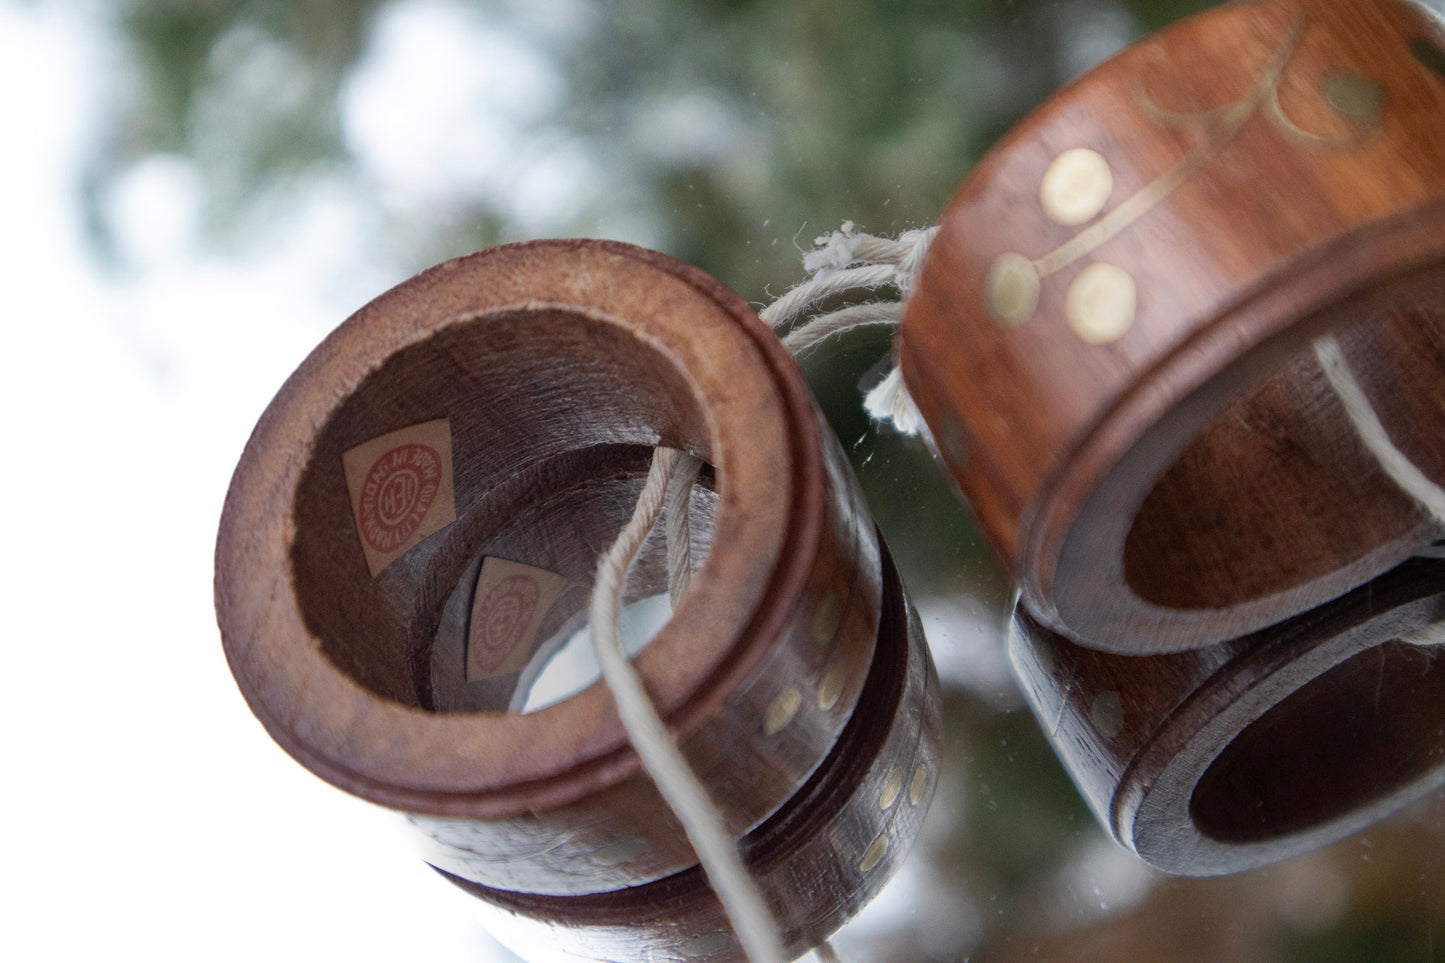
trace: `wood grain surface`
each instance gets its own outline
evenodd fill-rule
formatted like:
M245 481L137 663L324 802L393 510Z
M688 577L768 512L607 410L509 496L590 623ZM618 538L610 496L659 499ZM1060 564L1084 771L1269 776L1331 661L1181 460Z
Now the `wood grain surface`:
M1042 626L1021 607L1014 613L1009 642L1010 661L1041 725L1098 819L1120 842L1160 869L1180 875L1205 876L1242 871L1286 859L1358 832L1445 784L1445 562L1418 558L1294 620L1236 640L1187 652L1141 657L1107 653L1078 646Z
M892 568L886 621L881 544L836 439L822 422L793 360L745 303L702 272L655 253L612 242L557 241L503 246L438 266L383 294L331 334L288 380L260 420L232 479L217 543L216 605L227 656L244 696L272 736L312 772L348 791L406 813L427 839L427 859L453 877L491 893L520 893L557 913L689 871L697 858L625 739L610 696L599 683L532 713L516 712L540 667L583 622L597 559L632 512L654 445L693 451L707 463L689 507L697 554L690 589L670 620L635 660L653 700L733 833L778 856L778 874L832 881L796 907L808 933L828 933L885 880L911 841L936 776L937 684L901 680L931 673ZM876 818L851 799L906 762L915 816ZM660 531L629 578L628 600L666 591ZM454 515L439 517L435 470L445 452ZM644 927L618 939L642 955L658 933Z
M950 204L904 319L897 347L906 384L929 424L938 450L1039 620L1084 645L1130 653L1166 652L1214 643L1274 624L1366 583L1441 534L1441 523L1387 476L1365 447L1311 353L1311 340L1332 332L1394 445L1437 485L1445 483L1445 78L1445 28L1426 8L1392 0L1259 0L1221 6L1135 45L1042 105L977 166Z
M800 955L821 942L875 896L901 865L916 838L936 786L943 728L938 683L921 626L885 549L883 610L873 667L856 710L832 755L792 800L742 842L746 864L777 917L788 953ZM482 919L492 932L535 962L589 960L629 963L666 960L743 963L746 959L700 869L694 868L667 878L622 891L573 897L547 897L489 889L453 876L451 880L483 901Z

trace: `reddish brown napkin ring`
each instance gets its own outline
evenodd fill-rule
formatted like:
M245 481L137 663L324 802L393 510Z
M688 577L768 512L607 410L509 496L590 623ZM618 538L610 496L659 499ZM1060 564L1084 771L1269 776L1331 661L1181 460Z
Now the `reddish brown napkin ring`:
M599 684L532 714L507 713L524 681L585 609L597 558L631 513L654 445L688 449L709 463L690 511L701 563L675 616L635 659L655 703L732 830L767 851L816 861L786 872L857 881L861 901L882 886L911 842L936 775L939 699L930 678L926 651L908 633L909 610L834 436L821 423L797 366L743 301L701 272L657 253L605 241L555 241L496 248L428 270L373 301L327 338L285 384L258 424L233 478L218 537L216 599L225 650L243 694L275 740L317 775L354 794L409 813L435 841L430 858L470 885L544 901L610 894L685 873L697 860L624 738L609 694ZM857 906L817 890L788 911L792 935L821 939ZM628 597L664 591L660 547L639 563ZM909 807L879 806L899 766ZM803 801L824 808L806 819L785 816ZM643 927L634 934L638 954L651 937ZM681 927L717 918L681 914ZM850 725L874 735L844 739Z
M1163 871L1201 877L1243 871L1290 858L1359 831L1445 784L1445 561L1418 559L1292 621L1216 646L1168 655L1133 657L1085 649L1045 629L1020 608L1010 626L1010 660L1041 726L1099 820L1120 842Z
M1133 46L1041 106L978 165L950 204L902 324L898 350L905 380L946 462L1038 619L1082 644L1126 653L1168 652L1224 640L1282 621L1379 576L1441 533L1441 524L1385 474L1362 442L1310 351L1312 340L1332 332L1394 445L1438 486L1445 482L1445 118L1445 28L1425 8L1399 1L1264 0L1220 6Z

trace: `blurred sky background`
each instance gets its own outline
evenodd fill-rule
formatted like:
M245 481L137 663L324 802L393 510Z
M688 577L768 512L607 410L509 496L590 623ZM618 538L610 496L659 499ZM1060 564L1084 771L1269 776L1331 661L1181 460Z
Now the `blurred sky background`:
M464 0L161 0L0 2L0 225L6 450L0 484L11 547L0 559L5 606L3 853L7 894L0 912L0 959L511 961L472 919L468 900L424 867L398 819L320 783L269 741L230 681L211 610L212 546L225 487L252 425L284 379L324 334L370 298L429 264L495 243L545 236L617 237L691 260L758 304L799 279L801 248L846 219L885 234L933 222L967 169L1004 129L1059 86L1145 31L1209 5L1201 0L952 0L948 2ZM1365 835L1279 867L1222 881L1167 881L1113 846L1094 825L1008 680L1000 633L1009 589L920 445L870 427L858 395L881 374L887 339L867 333L807 359L805 368L855 465L921 609L947 689L947 769L923 839L900 878L836 943L845 961L1068 960L1429 960L1445 957L1445 805L1431 799Z

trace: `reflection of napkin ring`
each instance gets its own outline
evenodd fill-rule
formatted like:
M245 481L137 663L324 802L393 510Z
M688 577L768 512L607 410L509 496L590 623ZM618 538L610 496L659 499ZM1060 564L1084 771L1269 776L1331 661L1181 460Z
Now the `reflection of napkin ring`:
M1041 627L1020 607L1010 633L1010 659L1036 715L1097 817L1125 845L1162 870L1187 875L1214 875L1246 870L1298 855L1358 831L1445 784L1445 562L1421 559L1406 564L1354 592L1279 626L1217 646L1168 655L1128 657L1082 648Z
M1404 2L1344 3L1333 0L1263 0L1218 7L1132 47L1041 107L979 165L951 203L903 321L898 347L905 382L987 534L1020 581L1025 606L1051 627L1090 647L1137 653L1173 651L1229 639L1287 619L1366 582L1403 561L1443 530L1410 486L1382 468L1381 439L1438 491L1445 482L1445 42L1445 28L1424 9ZM1374 415L1349 416L1341 400L1340 378L1357 383Z
M778 916L788 951L801 954L846 922L883 887L917 835L934 786L942 724L937 680L920 626L885 551L883 612L872 669L851 720L823 765L780 810L748 835L743 845L747 866L766 902ZM486 900L482 918L489 929L511 945L524 946L543 938L582 959L617 961L669 958L738 961L744 959L719 904L698 867L620 892L560 897L495 890L452 877L463 889Z
M609 694L598 684L532 713L517 712L541 667L582 624L597 558L632 512L653 445L687 449L708 462L689 514L701 562L675 615L635 660L664 719L777 902L786 936L801 948L817 943L883 884L911 844L935 782L940 724L937 685L906 600L834 438L821 424L796 365L744 302L703 273L655 253L608 242L540 242L499 248L437 266L379 297L326 339L288 381L259 422L232 480L217 546L217 607L227 655L244 695L273 737L313 772L356 795L408 812L434 843L429 859L488 898L562 926L588 926L587 913L626 904L628 887L661 887L681 899L676 917L659 905L646 932L593 934L610 959L643 959L649 940L715 942L696 959L735 959L735 943L698 926L721 927L692 852L625 740ZM647 551L628 586L629 601L665 591L663 549Z

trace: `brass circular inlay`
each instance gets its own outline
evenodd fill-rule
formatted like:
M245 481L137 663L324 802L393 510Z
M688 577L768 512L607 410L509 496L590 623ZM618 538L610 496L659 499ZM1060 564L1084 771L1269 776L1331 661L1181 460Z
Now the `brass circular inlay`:
M926 765L920 764L915 771L909 787L909 801L911 805L917 805L921 799L927 786L928 774L928 769Z
M879 864L887 852L889 845L889 839L886 833L877 837L865 852L859 863L859 867L862 872L868 872Z
M767 710L764 719L764 728L766 735L773 736L786 727L796 714L802 702L802 694L796 686L791 686L776 697Z
M820 604L814 617L811 632L811 638L815 644L823 644L831 640L836 634L841 623L842 614L837 592L829 592Z
M1097 216L1106 205L1113 190L1113 175L1107 160L1097 152L1084 148L1076 148L1063 153L1050 165L1043 178L1040 190L1040 197L1043 208L1048 217L1061 225L1074 226L1083 224Z
M892 806L897 799L902 789L903 783L903 775L901 770L896 767L890 771L881 788L879 799L879 810L886 810Z
M1332 70L1324 77L1321 87L1321 94L1328 105L1340 115L1365 127L1378 127L1382 122L1387 95L1384 87L1370 77L1347 70Z
M1010 252L999 255L993 263L985 281L988 309L995 320L1009 326L1016 326L1031 319L1037 307L1040 291L1040 279L1032 261L1019 254Z
M826 711L830 709L837 703L842 691L846 675L846 666L841 659L834 659L826 669L820 682L817 697L817 701L819 708Z
M1091 720L1096 730L1104 739L1114 739L1123 729L1125 720L1120 695L1117 691L1109 690L1098 694L1093 701L1090 712Z
M1133 277L1123 268L1108 263L1095 263L1084 269L1070 285L1066 298L1066 316L1069 324L1079 337L1089 344L1106 344L1116 340L1129 330L1135 321L1137 310L1137 289Z

